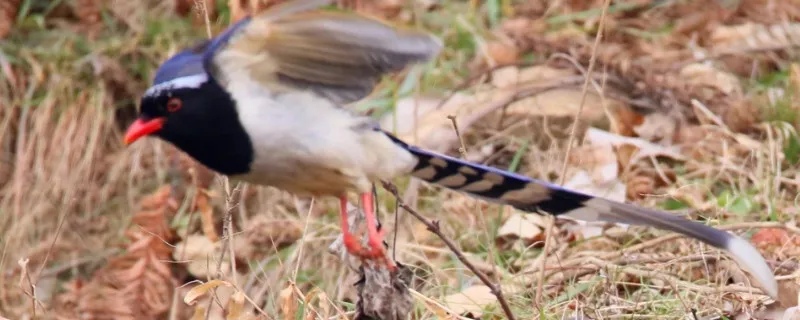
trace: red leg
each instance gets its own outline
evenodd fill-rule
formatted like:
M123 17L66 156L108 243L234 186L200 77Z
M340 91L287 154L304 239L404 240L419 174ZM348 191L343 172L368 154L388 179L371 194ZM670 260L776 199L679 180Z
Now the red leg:
M348 251L351 255L365 259L377 260L379 264L385 264L390 271L394 271L396 267L391 261L386 258L382 240L385 232L385 228L380 232L377 231L377 220L375 215L373 193L367 193L361 194L362 204L367 224L369 249L367 250L362 247L356 237L349 231L349 227L347 209L347 201L346 196L340 196L340 206L341 226L344 237L344 244Z
M349 226L347 208L347 197L343 195L340 198L340 209L341 227L343 234L344 244L349 253L356 256L360 256L364 250L361 246L357 239L349 230Z
M385 228L379 232L377 229L377 220L375 215L373 194L370 191L365 193L361 194L361 198L364 212L365 214L368 233L368 243L370 248L368 255L373 258L381 258L384 256L383 237L385 232Z

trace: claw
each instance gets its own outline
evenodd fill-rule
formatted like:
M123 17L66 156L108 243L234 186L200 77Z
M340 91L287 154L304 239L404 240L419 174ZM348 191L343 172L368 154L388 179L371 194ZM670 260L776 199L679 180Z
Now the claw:
M384 228L377 229L377 221L374 210L373 193L365 193L361 194L362 204L365 215L368 232L368 248L363 248L360 243L357 237L349 231L349 226L347 208L347 199L344 195L340 197L340 209L341 227L344 237L344 244L346 248L351 255L359 257L363 259L374 260L379 264L384 265L391 271L395 270L396 266L386 257L383 241L386 231Z

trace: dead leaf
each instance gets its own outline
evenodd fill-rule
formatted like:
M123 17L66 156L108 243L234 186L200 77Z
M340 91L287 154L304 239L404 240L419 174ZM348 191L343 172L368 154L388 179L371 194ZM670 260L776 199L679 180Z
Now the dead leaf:
M568 161L570 166L581 169L584 172L588 173L590 179L596 183L603 184L608 182L617 178L619 170L618 166L617 155L614 151L611 144L597 144L590 142L573 149L569 156Z
M800 41L800 23L778 23L770 25L766 25L747 22L747 23L736 25L721 25L713 30L710 37L712 52L717 53L724 52L739 51L750 48L772 48L779 49L783 48L788 49L793 45L797 45Z
M513 43L509 43L504 41L493 41L486 44L486 49L488 57L497 65L511 64L517 61L519 57L519 50Z
M188 305L194 305L197 299L203 296L211 290L220 286L224 286L233 287L229 282L217 279L214 279L196 286L191 289L184 297L184 302Z
M781 307L787 308L792 307L796 307L800 301L800 280L796 277L791 277L793 278L778 281L778 301Z
M447 117L451 115L456 117L461 131L466 133L473 124L493 111L499 109L498 103L509 100L513 93L501 90L485 90L470 94L462 93L457 93L453 95L438 108L439 102L428 101L425 105L426 112L420 109L415 118L413 100L409 100L404 106L398 106L397 111L405 111L397 118L392 114L388 114L380 120L381 126L387 130L396 132L400 139L427 149L441 152L455 144L458 140L452 126L452 121ZM395 131L395 119L398 125Z
M680 76L689 84L695 86L705 86L715 88L723 93L727 95L733 95L740 96L743 94L743 90L738 78L734 75L717 69L710 65L700 63L688 64L680 70Z
M21 0L11 0L0 3L0 39L5 38L11 31L13 27L17 14L19 8L22 2Z
M601 181L592 178L589 172L585 170L578 171L573 177L564 184L564 187L591 195L613 200L624 202L626 194L626 185L616 178L616 161L614 161L614 178L609 180ZM570 228L570 230L577 231L582 235L584 239L600 236L608 223L602 222L585 221L569 218L571 217L562 217L574 221L581 226L577 228ZM619 223L615 224L624 228L628 225ZM611 169L611 166L606 167Z
M509 249L514 242L519 239L523 240L527 246L537 241L543 240L543 233L540 225L537 224L535 216L536 215L515 213L510 216L500 228L495 239L495 244L500 248L504 250Z
M465 289L458 293L452 294L447 296L442 299L442 303L445 308L458 315L474 318L481 318L483 309L488 306L497 303L497 299L488 286L482 285L474 285ZM505 285L502 287L504 295L510 296L520 291L523 287L516 285Z
M499 88L507 87L517 85L519 82L519 77L520 71L518 67L514 66L506 66L493 71L491 75L491 84L496 87Z
M230 271L230 263L227 259L220 264L220 270L217 270L217 257L219 257L219 249L220 242L213 243L205 235L194 234L187 237L187 239L177 244L172 257L177 261L187 261L187 271L195 277L202 279L213 277L219 272L227 275Z
M211 242L217 242L219 238L214 225L213 209L209 202L209 196L204 192L200 192L197 196L195 202L197 209L201 214L201 222L203 233L208 237Z
M206 318L205 316L206 310L205 306L201 304L202 305L197 305L194 310L194 312L192 316L192 320L205 320Z
M634 163L640 159L652 156L665 156L677 160L685 160L685 158L681 153L679 148L674 146L663 146L651 143L639 138L620 136L609 132L594 128L588 128L584 139L595 145L609 144L615 147L627 145L636 147L636 151L627 162Z
M475 318L481 318L483 310L486 306L496 303L497 299L488 286L482 285L476 285L465 289L458 293L446 296L443 300L443 304L450 310L459 315Z
M581 106L581 89L565 88L545 91L537 95L516 101L510 104L506 110L506 114L528 115L526 116L543 117L573 118ZM599 96L588 92L584 106L581 112L581 123L588 125L608 126L602 122L607 121L605 112ZM613 104L614 100L606 99L609 104Z
M283 315L283 320L294 320L297 314L297 302L295 298L295 286L292 282L287 287L281 290L279 294L280 308Z
M318 294L322 292L319 288L314 288L309 292L305 294L304 303L306 316L305 314L305 320L314 320L318 314L315 308L311 302ZM300 293L298 290L298 296ZM326 317L322 319L327 319Z
M446 309L442 304L437 301L426 296L414 290L410 289L411 294L416 298L422 300L425 307L429 311L435 315L440 319L445 320L453 320L460 318L450 310Z
M675 137L678 126L677 119L673 118L666 114L659 112L655 112L643 117L643 122L639 125L633 127L633 131L641 138L647 141L657 143L664 145L671 145L674 143Z
M536 65L520 69L518 73L518 79L521 84L541 84L546 82L564 78L575 75L577 74L573 69L561 68L556 68L546 65Z
M239 320L242 315L242 311L244 307L245 297L244 292L240 291L236 291L231 297L228 302L227 309L228 314L226 318L228 320Z
M631 137L635 136L635 128L640 126L644 121L644 117L641 113L637 112L630 108L624 107L625 108L620 108L611 113L612 120L611 132L618 135Z

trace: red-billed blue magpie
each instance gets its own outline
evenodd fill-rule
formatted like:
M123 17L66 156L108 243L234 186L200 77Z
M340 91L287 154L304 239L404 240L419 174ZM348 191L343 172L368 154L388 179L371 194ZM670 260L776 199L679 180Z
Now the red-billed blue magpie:
M271 186L302 196L332 196L341 198L341 221L346 246L350 252L365 258L380 259L384 256L382 233L378 231L374 210L372 187L375 182L388 180L401 175L408 175L491 202L505 204L526 212L542 212L589 221L603 221L650 226L680 233L726 251L756 279L771 297L777 296L777 285L772 272L758 251L746 241L729 233L667 213L587 195L524 176L421 149L407 144L381 129L371 117L354 113L343 106L368 96L383 75L435 57L443 45L438 39L421 31L400 29L378 20L349 13L315 10L331 0L309 0L284 3L256 16L242 19L217 36L171 57L158 68L153 85L143 94L139 117L127 130L124 141L128 144L148 134L170 142L209 168L230 178L258 185ZM350 191L360 194L368 228L369 248L364 250L347 228L346 196Z

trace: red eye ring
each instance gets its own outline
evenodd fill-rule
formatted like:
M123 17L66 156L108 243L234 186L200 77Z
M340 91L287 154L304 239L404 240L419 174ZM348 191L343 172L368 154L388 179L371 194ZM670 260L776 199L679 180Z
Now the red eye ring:
M175 112L179 110L182 106L182 102L179 98L173 97L168 100L166 107L167 107L167 111L171 112Z

